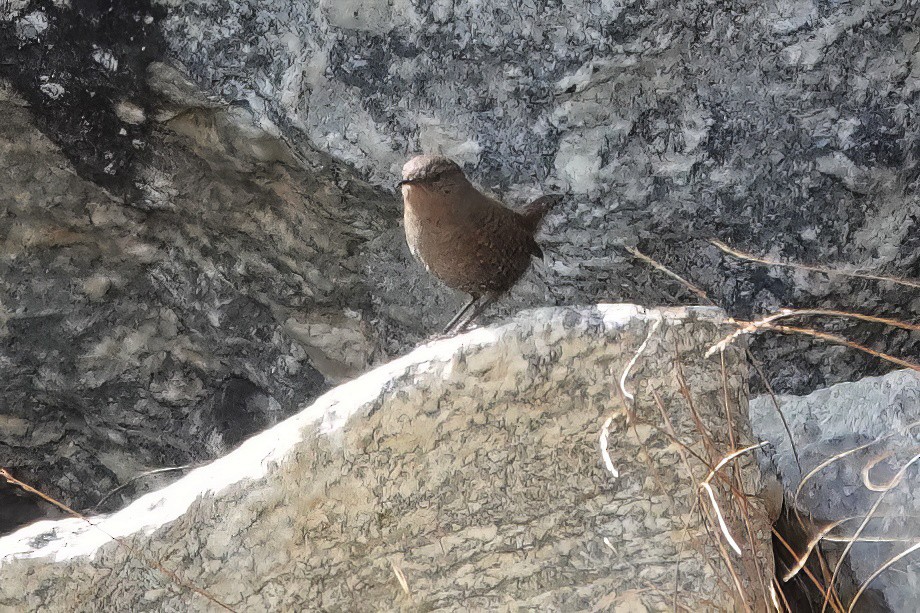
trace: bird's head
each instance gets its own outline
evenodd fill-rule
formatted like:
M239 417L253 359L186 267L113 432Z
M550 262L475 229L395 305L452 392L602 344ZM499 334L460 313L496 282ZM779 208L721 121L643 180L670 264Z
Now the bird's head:
M421 155L413 158L404 165L402 171L402 180L397 185L398 187L415 186L433 190L450 190L453 186L468 182L459 164L446 157L435 155Z

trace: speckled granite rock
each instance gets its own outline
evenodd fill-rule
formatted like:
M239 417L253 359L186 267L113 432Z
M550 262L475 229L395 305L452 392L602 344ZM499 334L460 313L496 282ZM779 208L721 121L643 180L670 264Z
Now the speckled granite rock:
M915 464L909 467L899 482L886 493L876 487L889 481L920 452L920 374L903 369L881 377L868 377L857 382L839 384L802 397L779 396L779 405L789 423L805 475L838 455L848 452L813 474L803 487L797 500L802 511L813 514L820 521L847 520L831 531L825 541L825 551L838 557L874 503L882 499L862 535L865 541L856 544L848 555L848 568L857 587L870 577L884 562L920 540L920 466ZM790 502L802 479L788 436L776 416L776 409L770 397L756 397L750 403L752 426L757 437L773 443L766 468L779 474ZM915 556L908 556L876 578L870 586L881 593L892 611L914 611L920 594L920 560ZM872 467L869 473L862 473L867 466Z
M363 371L381 350L367 311L372 301L366 273L367 245L395 222L396 205L321 156L295 165L280 142L249 127L241 110L214 108L195 96L172 70L154 66L150 78L174 96L160 102L161 126L149 138L142 199L130 201L79 177L58 149L33 126L29 107L8 89L0 89L0 328L0 465L78 509L92 508L109 491L147 469L210 461L253 433L290 415L298 404ZM133 497L136 488L129 488L107 501L109 511ZM158 483L150 479L135 484L141 491Z
M60 146L82 175L139 199L151 149L130 145L148 140L157 104L145 70L154 59L181 66L209 95L251 112L256 122L306 155L316 149L348 163L373 183L391 189L403 161L415 151L442 151L463 162L474 180L514 204L550 189L566 190L571 198L549 218L543 241L548 258L497 309L502 315L529 306L626 300L650 305L698 301L681 286L633 260L620 246L635 244L699 284L733 315L745 316L779 306L821 305L917 316L918 297L891 286L751 265L727 258L703 240L714 236L758 254L920 278L920 165L920 41L916 29L920 4L907 0L832 1L774 0L748 5L700 0L664 4L645 0L585 0L530 2L371 0L191 0L64 2L18 0L0 6L0 69L31 104L39 127ZM394 221L370 255L378 314L395 325L382 328L386 346L397 353L412 345L420 328L433 331L461 298L439 288L388 246L400 239ZM808 341L766 336L755 341L777 390L801 394L831 383L881 372L885 367L855 352L839 355ZM917 337L858 324L847 330L856 340L881 344L892 352L917 353Z
M734 347L724 354L725 378L719 357L703 358L703 351L729 328L718 309L645 310L627 304L543 310L524 313L509 324L430 344L335 389L293 417L256 436L226 456L89 527L81 520L42 522L0 539L0 610L217 610L216 604L180 588L106 536L111 534L236 610L671 610L674 597L690 610L737 610L731 579L717 550L718 529L701 525L710 503L695 506L707 467L666 436L665 414L675 437L713 465L729 448L729 437L748 443L744 351ZM715 479L712 486L744 555L728 554L753 610L767 610L764 590L772 573L769 524L761 501L753 495L742 512L725 483ZM759 470L748 455L737 463L737 486L751 495L759 491ZM612 419L608 447L618 478L606 470L597 442L606 419ZM636 399L631 426L617 385L620 379ZM677 371L683 374L689 396L683 397ZM401 588L393 567L404 575L408 594Z
M763 255L919 277L920 44L917 2L778 0L743 5L697 0L666 4L642 0L499 3L472 0L444 1L117 0L0 0L0 117L0 234L12 245L0 267L0 363L12 384L0 389L2 411L17 423L0 450L17 473L80 508L92 508L106 492L148 468L205 460L293 410L293 398L312 397L382 356L398 355L443 323L463 299L432 281L405 253L392 186L399 166L412 152L440 150L463 162L473 179L513 205L553 187L571 195L549 220L540 239L547 256L490 315L504 316L525 306L627 300L653 305L698 301L680 285L628 257L621 245L637 245L701 286L734 316L780 307L818 305L917 317L920 298L889 285L742 264L725 258L703 239L714 236ZM776 390L797 394L885 369L880 362L801 339L765 335L753 346ZM854 339L894 353L917 354L917 335L857 324L842 330ZM201 91L188 87L174 69L187 73Z
M776 0L747 4L693 0L678 2L586 0L528 2L373 0L315 0L293 4L284 0L158 2L167 12L161 23L165 48L203 87L224 99L240 101L277 124L292 141L317 147L355 166L374 183L390 188L408 154L440 150L463 162L473 179L510 201L520 203L551 188L571 196L550 218L545 231L549 268L527 278L504 308L571 302L628 301L649 304L699 301L677 284L633 260L620 246L635 244L703 287L733 315L745 316L782 306L822 305L918 316L920 298L892 286L738 263L722 254L704 240L714 236L757 254L920 278L920 35L920 2L901 0L830 1ZM783 392L806 393L824 385L884 371L885 366L854 352L840 354L801 339L767 336L755 341L775 385ZM858 324L847 331L855 338L914 355L919 337ZM380 291L388 305L411 308L420 298L384 282L398 270L385 260Z

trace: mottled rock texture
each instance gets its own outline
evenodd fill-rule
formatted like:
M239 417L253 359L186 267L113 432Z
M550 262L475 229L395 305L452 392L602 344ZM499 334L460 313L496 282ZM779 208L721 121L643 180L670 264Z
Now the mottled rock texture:
M328 160L304 167L291 161L282 143L256 131L244 132L230 111L182 99L172 112L169 100L161 105L162 125L151 137L141 199L128 201L79 176L54 145L32 125L28 106L9 90L0 90L0 337L0 465L78 509L95 506L107 492L145 470L208 461L281 418L334 383L360 374L379 350L371 325L366 245L395 224L396 206ZM178 96L183 83L163 66L151 70L151 79ZM134 493L131 487L106 502L114 509ZM150 480L138 483L141 488L157 485Z
M462 161L476 182L519 204L553 186L571 196L549 220L544 240L550 266L524 282L508 305L626 300L647 304L699 301L676 283L635 262L620 246L635 244L704 288L733 315L745 316L781 306L823 305L917 316L919 295L889 285L743 264L727 258L703 239L716 237L750 251L786 259L920 278L920 33L920 3L905 0L718 2L699 0L672 2L587 0L532 2L371 0L290 2L282 0L160 2L167 10L161 26L169 56L183 65L203 87L226 100L243 100L299 143L309 144L351 163L374 182L389 188L409 153L439 151ZM857 353L813 349L810 340L758 339L766 370L780 390L798 394L885 367ZM857 325L847 331L854 339L916 355L918 336ZM389 285L383 294L388 305L415 305L419 297Z
M647 310L628 305L601 305L590 308L543 309L526 313L510 323L428 345L329 392L297 415L254 437L229 454L91 526L78 519L39 523L0 540L0 610L217 610L217 606L147 566L141 557L180 571L183 579L237 610L671 610L674 601L690 610L738 610L741 606L719 548L728 550L699 484L723 454L751 441L746 416L746 365L742 348L704 359L704 350L730 328L717 308ZM759 497L759 471L749 454L723 470L711 485L743 554L726 553L752 610L767 610L772 561L769 522ZM610 419L609 454L617 476L607 470L598 445L600 429ZM618 382L636 401L625 405ZM404 575L407 595L395 573Z
M450 154L481 187L514 205L552 189L569 193L539 237L547 256L491 314L504 316L525 306L628 300L650 305L696 302L699 297L629 256L622 245L636 245L704 288L733 315L746 316L780 306L819 305L916 317L918 296L888 284L758 266L727 259L704 239L713 236L764 255L920 278L918 218L920 63L917 2L887 0L857 2L774 0L756 3L577 0L564 2L199 0L0 0L0 373L1 461L15 473L84 511L146 469L200 462L213 457L381 358L402 353L444 323L463 298L439 286L410 260L402 241L397 198L390 192L403 160L420 151ZM794 394L885 369L861 354L794 338L763 336L753 347L775 389ZM891 353L917 354L917 335L866 324L840 326L843 333ZM148 478L108 499L107 511L155 483Z
M753 398L750 405L752 426L756 437L773 442L767 457L767 470L778 473L783 482L790 506L795 502L806 519L811 515L821 522L843 522L828 532L823 547L833 561L839 558L849 539L855 535L866 517L870 517L846 559L844 579L857 587L870 578L886 561L920 541L920 466L917 462L920 451L920 373L903 369L881 377L867 377L857 382L843 383L801 397L784 395L777 398L779 407L788 421L802 467L800 472L788 435L776 417L776 406L770 397ZM871 589L879 591L892 611L914 611L920 591L920 559L909 555L872 580ZM793 495L802 483L803 472L809 476L798 496ZM904 469L899 479L894 479Z

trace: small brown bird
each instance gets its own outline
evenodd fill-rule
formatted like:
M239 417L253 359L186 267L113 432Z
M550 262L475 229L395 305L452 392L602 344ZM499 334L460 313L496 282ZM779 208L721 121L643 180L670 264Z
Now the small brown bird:
M535 241L534 236L544 216L562 197L557 195L543 196L516 212L479 192L469 181L458 164L443 156L416 156L403 166L403 180L399 182L404 200L404 222L407 242L411 252L429 271L451 288L468 293L472 298L445 327L444 334L465 329L497 297L511 288L527 270L532 256L542 257L542 251Z

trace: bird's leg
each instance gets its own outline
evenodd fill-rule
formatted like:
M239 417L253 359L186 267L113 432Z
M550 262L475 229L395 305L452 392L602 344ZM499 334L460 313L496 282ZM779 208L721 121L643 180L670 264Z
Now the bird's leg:
M496 292L488 292L476 305L471 314L461 321L460 321L456 327L456 332L459 333L465 331L468 326L493 302L500 295Z
M480 297L479 295L471 294L471 298L465 305L450 321L445 327L442 334L446 335L450 333L460 319L464 316Z

